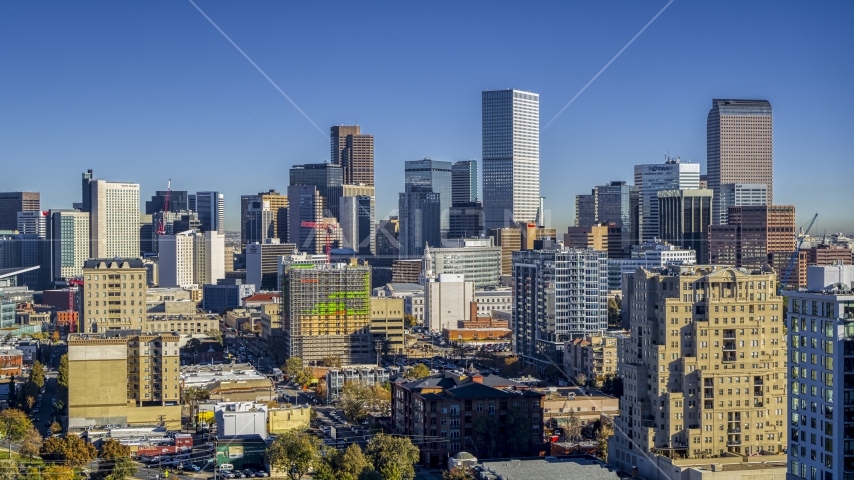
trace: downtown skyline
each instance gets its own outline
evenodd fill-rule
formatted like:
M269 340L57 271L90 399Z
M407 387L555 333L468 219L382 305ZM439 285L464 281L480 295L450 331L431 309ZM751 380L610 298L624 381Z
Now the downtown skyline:
M171 178L176 190L224 192L227 230L238 230L239 196L269 189L287 190L288 170L294 165L329 160L329 143L189 4L155 4L145 12L111 6L98 12L61 5L44 13L23 5L4 5L3 25L7 69L1 74L0 153L5 173L0 179L0 191L42 191L42 208L68 208L79 199L78 174L92 167L106 181L141 183L140 198L147 199ZM797 205L799 226L817 210L821 215L815 229L850 232L854 216L837 199L852 168L849 158L852 98L843 94L843 81L852 74L850 62L830 62L832 56L851 49L854 38L842 25L853 16L848 5L835 12L780 7L756 33L736 31L726 39L715 38L713 14L728 9L745 15L757 13L750 6L707 7L674 2L576 101L540 134L541 194L546 197L547 220L561 232L574 221L574 196L612 180L632 181L632 165L661 162L666 151L706 167L706 117L712 97L768 99L774 107L774 203ZM373 54L362 66L347 58L343 63L367 74L365 79L331 78L322 58L309 58L346 32L330 35L314 46L304 41L309 25L297 26L293 16L312 16L315 12L266 3L244 8L202 2L197 4L326 132L331 125L358 123L375 138L377 221L392 213L404 184L403 163L427 156L441 161L482 160L480 91L512 87L540 94L540 125L544 127L581 87L666 3L633 5L617 12L569 7L561 11L578 31L550 31L569 45L566 63L545 33L517 39L516 44L490 33L486 39L512 47L508 54L526 53L519 68L503 65L491 46L471 39L494 14L474 19L474 8L464 8L440 25L449 31L470 20L473 29L433 45L394 24L386 24L387 32L362 33L353 41ZM527 32L555 25L555 20L524 13L517 19ZM150 33L138 30L148 22L163 27L147 46ZM392 63L406 46L418 57ZM417 22L431 22L434 14L406 7L422 15ZM276 19L287 25L286 32L273 32ZM52 30L43 40L31 37L46 27ZM78 66L57 57L74 53ZM389 19L407 12L388 11L381 18ZM384 45L389 38L401 38L399 46ZM455 43L466 45L464 52L453 53ZM140 24L127 20L131 12ZM67 36L67 45L54 43Z

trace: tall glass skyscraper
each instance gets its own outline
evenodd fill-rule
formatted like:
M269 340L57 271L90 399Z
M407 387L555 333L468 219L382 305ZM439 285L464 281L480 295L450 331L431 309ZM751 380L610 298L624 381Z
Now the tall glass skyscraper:
M502 228L510 226L514 222L531 222L535 220L540 200L539 177L539 94L507 88L503 90L482 92L482 139L484 220L485 228Z
M726 224L726 213L721 204L721 185L738 183L767 185L767 204L773 204L773 144L772 140L773 118L771 104L766 100L747 100L713 99L713 106L707 117L707 160L708 188L714 191L712 224Z
M452 163L444 161L437 161L426 158L422 160L405 162L405 186L431 187L433 193L439 194L440 212L440 223L441 237L446 239L449 228L449 212L452 201Z
M478 169L476 160L456 161L452 167L452 205L466 204L478 201Z
M686 162L666 156L665 164L634 165L634 180L639 192L639 239L641 243L652 241L659 236L659 209L658 192L665 190L699 189L700 165Z

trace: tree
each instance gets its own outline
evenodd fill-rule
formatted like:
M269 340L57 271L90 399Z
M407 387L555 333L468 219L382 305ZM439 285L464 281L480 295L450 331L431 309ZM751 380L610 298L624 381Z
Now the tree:
M184 403L190 406L190 414L192 423L194 426L198 416L198 406L201 401L208 400L210 397L210 392L208 389L200 387L188 387L183 392Z
M305 367L300 370L294 378L294 381L299 385L304 387L310 384L314 378L313 369L310 367Z
M580 436L583 422L574 410L570 410L565 417L559 419L558 424L565 430L565 436L572 441Z
M414 379L418 379L426 377L430 375L430 371L423 363L419 363L410 369L404 374L405 378Z
M217 329L212 329L205 332L206 336L213 339L222 345L223 343L223 335L221 330Z
M36 428L31 427L24 436L21 441L19 449L19 454L32 460L39 453L44 440Z
M360 422L366 418L369 412L371 391L369 387L358 382L346 382L342 388L339 398L339 404L343 411L346 417L352 421Z
M608 298L608 326L619 326L621 322L622 301L620 296L616 296L613 298Z
M49 430L51 434L56 434L61 433L62 429L61 425L57 422L54 422L50 424Z
M583 373L578 373L575 378L578 386L582 387L586 386L588 380L586 374L582 372Z
M41 456L44 460L55 463L60 463L73 468L81 468L93 460L97 455L97 450L89 443L78 436L73 434L68 434L63 438L52 437L45 440L41 449Z
M380 416L391 416L391 393L390 389L386 389L383 385L375 384L371 387L370 398L370 410L374 413Z
M25 413L20 410L10 408L0 412L0 436L7 441L9 456L11 459L11 444L14 442L20 442L34 426Z
M448 471L443 471L442 474L444 480L474 480L475 477L471 475L467 469L463 465L459 465Z
M123 480L134 476L137 471L137 465L128 457L121 457L114 462L110 476L111 476L113 480Z
M357 480L363 471L373 469L371 464L364 454L358 443L351 443L345 451L338 457L336 462L338 467L336 472L339 478L343 480Z
M45 371L43 366L40 362L36 361L34 364L30 373L29 380L33 383L40 389L44 387L45 381Z
M63 394L63 399L65 394L67 394L67 390L69 382L68 361L67 354L63 354L60 360L60 364L58 370L57 384L60 388Z
M57 342L60 340L60 335L58 331L56 330L54 330L51 335L51 338L52 342L56 343Z
M290 357L284 364L281 369L288 377L292 379L295 378L302 369L302 359L299 357Z
M503 443L503 439L501 438L499 421L495 415L481 415L474 420L475 432L478 438L484 444L483 451L477 452L481 455L485 454L487 458L494 458L499 446Z
M603 422L600 427L597 433L596 437L598 444L598 448L597 448L599 456L603 461L607 461L608 453L608 439L615 433L612 427L608 422Z
M321 360L321 365L325 367L332 368L340 369L342 366L342 362L340 357L335 355L328 355Z
M417 321L416 317L410 314L406 313L404 315L404 322L405 328L411 328L417 325Z
M281 472L287 472L288 477L292 480L299 480L316 464L321 460L320 450L322 445L321 441L316 437L300 432L291 431L278 436L265 451L269 464L275 469Z
M529 445L532 435L533 425L526 411L517 406L510 409L505 419L504 436L504 443L511 455L516 456L526 453L529 449Z
M126 457L130 457L131 452L129 447L114 439L109 439L103 443L101 450L99 453L99 458L107 460L114 460Z
M325 380L320 380L315 388L315 395L319 398L326 398L327 396L327 385Z
M74 480L74 472L72 468L61 466L50 466L42 471L42 480Z
M20 472L18 463L12 459L7 459L3 460L0 460L0 480L18 480Z
M414 464L419 461L419 449L412 444L410 439L405 437L395 437L381 433L373 437L368 443L364 455L371 461L375 470L381 474L383 480L412 480L415 476Z

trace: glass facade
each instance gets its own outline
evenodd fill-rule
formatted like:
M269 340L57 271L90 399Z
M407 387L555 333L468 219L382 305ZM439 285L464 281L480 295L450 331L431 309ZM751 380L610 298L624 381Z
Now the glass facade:
M444 161L438 161L426 159L405 162L405 186L430 187L434 193L439 194L441 236L445 238L449 229L449 213L452 200L452 163Z
M635 183L639 192L639 238L641 242L653 241L659 234L659 211L658 192L665 190L676 190L699 189L700 165L692 163L682 162L678 159L667 157L665 164L657 164L635 165L634 170Z
M322 163L316 164L295 165L290 170L290 186L314 186L322 198L327 199L329 192L329 187L336 186L341 186L343 183L343 171L341 166L332 164Z
M486 228L501 228L509 226L513 222L527 222L535 220L539 203L539 94L516 90L482 91L482 137L484 220Z
M478 169L476 160L456 161L452 167L452 205L465 204L478 201Z

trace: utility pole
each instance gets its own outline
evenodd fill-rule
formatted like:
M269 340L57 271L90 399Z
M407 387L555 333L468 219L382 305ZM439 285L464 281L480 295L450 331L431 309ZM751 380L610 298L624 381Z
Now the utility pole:
M382 340L376 340L375 343L375 349L377 353L377 366L380 366L380 355L382 348Z

